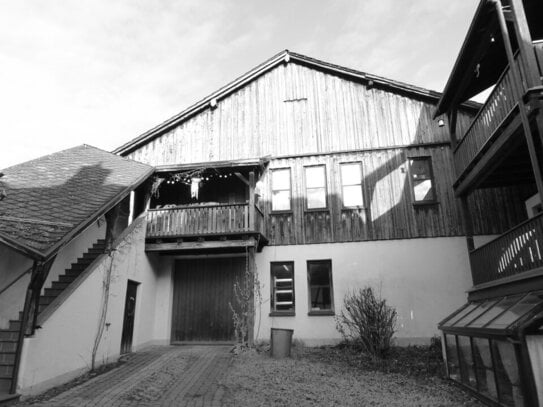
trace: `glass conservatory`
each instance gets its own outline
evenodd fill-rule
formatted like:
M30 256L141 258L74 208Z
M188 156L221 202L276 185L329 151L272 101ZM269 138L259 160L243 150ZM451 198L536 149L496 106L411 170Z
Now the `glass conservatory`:
M488 403L501 406L543 406L543 373L541 369L543 357L543 291L539 291L490 299L479 302L467 303L440 323L439 327L443 334L443 347L448 377L471 390Z

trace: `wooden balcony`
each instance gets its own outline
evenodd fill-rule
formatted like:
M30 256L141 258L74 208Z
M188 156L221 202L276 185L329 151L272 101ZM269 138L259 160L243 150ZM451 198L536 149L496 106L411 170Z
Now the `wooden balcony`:
M255 205L251 208L247 202L237 204L210 204L179 206L149 210L147 215L146 250L151 251L161 251L160 248L166 249L170 248L183 250L228 247L242 247L249 241L254 240L260 248L263 243L267 242L264 228L265 224L263 215L259 208Z
M475 286L501 279L515 276L543 267L543 214L539 214L511 229L499 237L472 251L470 255L473 282Z
M464 136L457 145L454 151L454 162L457 178L462 178L465 174L485 152L493 141L498 129L501 129L508 124L516 113L517 104L515 96L516 92L515 87L521 86L515 83L514 78L509 66L508 66L500 77L493 90L467 130ZM515 58L515 63L519 66L520 60L518 53Z

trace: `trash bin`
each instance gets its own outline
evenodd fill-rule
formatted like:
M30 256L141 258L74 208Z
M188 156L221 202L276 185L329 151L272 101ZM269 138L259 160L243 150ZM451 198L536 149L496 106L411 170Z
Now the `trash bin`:
M291 346L293 333L292 329L271 328L271 356L275 358L280 358L289 357L291 352Z

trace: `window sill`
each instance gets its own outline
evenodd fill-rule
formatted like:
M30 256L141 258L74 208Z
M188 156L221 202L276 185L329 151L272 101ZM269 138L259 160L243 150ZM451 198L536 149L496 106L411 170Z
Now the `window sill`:
M308 316L334 316L335 314L334 310L313 310L308 312Z
M439 205L439 201L420 201L416 202L413 202L412 204L415 208L418 207L436 206Z
M269 316L274 317L284 317L295 316L295 312L293 311L286 311L282 312L278 311L273 311L269 313Z
M273 211L272 209L271 214L272 215L282 215L291 214L294 212L291 210L279 210Z
M355 210L364 210L367 208L364 206L345 206L340 209L344 211Z
M330 212L330 208L326 207L324 208L315 208L307 209L309 208L304 209L304 212L308 213L321 212Z

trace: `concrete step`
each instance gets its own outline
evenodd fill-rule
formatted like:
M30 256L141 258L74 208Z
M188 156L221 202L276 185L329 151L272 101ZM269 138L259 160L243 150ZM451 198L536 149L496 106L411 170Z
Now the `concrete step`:
M67 282L60 282L56 281L52 283L51 288L51 289L58 290L63 290L71 283Z
M15 352L16 350L17 345L17 341L15 340L0 340L0 352Z
M11 377L8 378L0 377L0 394L6 395L9 393L11 385Z
M0 392L0 407L4 407L11 406L15 405L19 400L20 396L20 394L8 394Z
M51 296L56 297L65 289L63 288L61 289L47 288L44 291L44 295L47 296Z
M16 330L0 330L0 340L6 339L9 340L16 340L18 337L18 331Z
M74 281L76 277L75 276L71 276L61 275L58 278L58 282L63 283L68 283L68 284Z
M47 296L43 295L45 296L41 296L39 300L39 305L48 305L57 297L55 296Z
M14 368L14 365L12 364L1 364L0 362L0 377L12 377Z
M0 363L9 364L13 364L15 361L15 352L0 352Z

